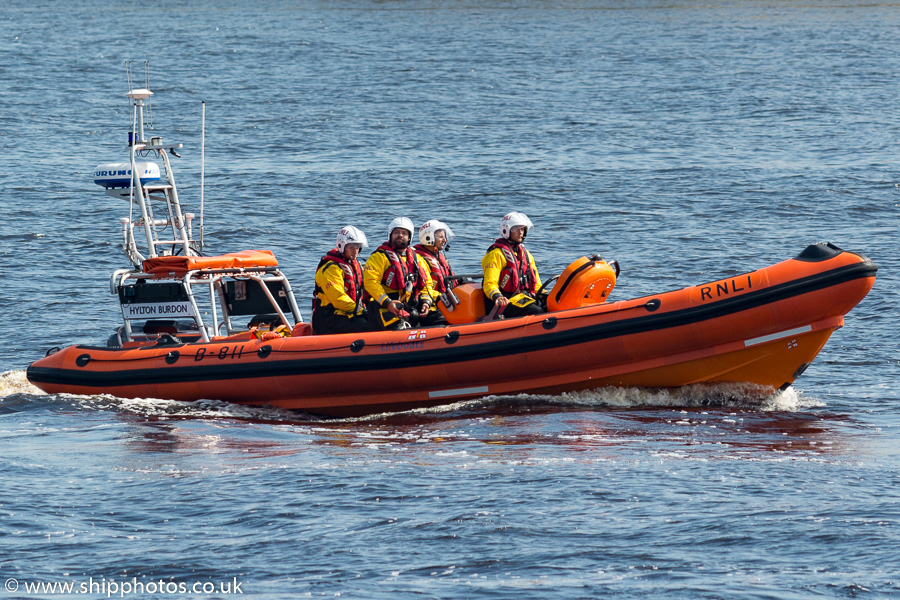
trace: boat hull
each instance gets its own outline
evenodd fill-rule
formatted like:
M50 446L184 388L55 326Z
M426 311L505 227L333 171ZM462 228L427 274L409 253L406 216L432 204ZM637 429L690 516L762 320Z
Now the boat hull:
M178 400L216 399L245 404L268 405L329 416L350 416L436 405L484 396L526 393L553 394L612 386L673 387L699 383L748 382L774 389L788 387L815 358L833 331L844 324L844 315L863 299L874 283L876 268L867 258L822 244L809 247L797 258L723 280L646 297L509 320L427 329L340 335L280 338L268 341L237 339L125 349L71 346L35 362L28 370L28 379L46 392L164 398Z

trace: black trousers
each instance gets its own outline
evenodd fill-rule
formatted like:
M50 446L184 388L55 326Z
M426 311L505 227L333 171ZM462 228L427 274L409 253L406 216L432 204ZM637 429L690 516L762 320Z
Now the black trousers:
M448 325L447 321L439 309L435 306L433 306L426 317L420 318L418 327L431 327Z
M334 310L326 307L314 311L312 317L312 325L314 333L317 335L366 332L371 330L370 324L365 316L356 316L350 317L336 314Z
M385 326L384 319L390 320L395 317L373 300L368 303L368 322L370 331L397 330L410 328L410 324L406 319L398 318Z
M527 305L524 307L518 307L510 303L505 309L503 313L505 318L512 318L542 314L547 312L535 302Z

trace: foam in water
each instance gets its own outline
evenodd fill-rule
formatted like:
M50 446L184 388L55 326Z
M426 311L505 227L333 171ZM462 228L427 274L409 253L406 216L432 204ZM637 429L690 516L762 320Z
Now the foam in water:
M719 407L765 411L782 411L791 412L825 405L822 401L802 397L802 393L792 388L772 393L770 389L747 383L722 383L710 385L695 385L672 389L608 388L553 396L524 394L513 396L491 396L428 408L405 411L401 414L428 414L437 415L461 411L490 411L492 407L503 406L513 407L526 405L597 408L677 407L682 408ZM148 398L124 399L108 395L81 396L64 394L59 396L83 409L96 410L112 410L147 416L165 417L234 418L238 419L290 421L319 419L313 415L269 407L241 405L217 400L202 400L190 402ZM0 377L0 398L17 394L48 396L27 381L24 370L4 372ZM343 420L352 422L374 420L397 413L380 413L375 415Z
M61 396L78 405L79 408L91 410L109 410L149 417L166 418L221 418L247 420L276 421L296 421L301 415L297 413L272 407L240 405L223 401L206 399L189 402L151 398L120 398L110 395L80 396L66 394Z
M624 388L610 388L570 394L563 394L558 397L548 397L549 402L575 405L620 407L621 408L644 407L678 407L683 408L706 407L719 407L769 411L794 411L805 408L824 405L818 401L801 399L800 393L791 386L786 390L772 392L770 388L749 383L721 383L717 384L700 384L668 389Z
M700 384L669 389L653 389L629 387L618 388L612 387L574 393L565 393L557 396L524 394L513 396L490 396L479 399L463 401L431 408L414 409L401 414L442 414L460 411L481 411L490 412L492 406L526 406L530 405L595 408L633 408L656 407L687 408L713 407L768 411L779 411L792 412L825 405L822 401L802 398L800 393L792 387L773 393L770 388L748 383L721 383L717 384ZM377 415L348 419L344 421L375 420L398 413L382 413Z
M45 393L30 383L27 379L25 370L17 370L15 371L8 371L0 374L0 400L5 397L15 394L45 395Z

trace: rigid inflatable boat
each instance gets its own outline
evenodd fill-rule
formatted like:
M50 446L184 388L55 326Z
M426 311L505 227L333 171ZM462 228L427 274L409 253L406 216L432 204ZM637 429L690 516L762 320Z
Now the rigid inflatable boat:
M562 273L546 296L547 314L506 320L486 313L479 282L464 278L439 304L450 325L424 329L316 336L302 318L290 285L271 252L254 250L204 257L192 234L192 215L181 211L168 155L181 145L165 145L160 138L143 139L143 100L150 96L149 90L131 90L134 114L130 163L96 178L109 194L130 200L140 216L123 220L123 247L133 266L115 271L109 284L122 309L123 323L104 346L78 345L51 350L27 369L28 380L46 392L183 400L216 399L242 404L267 405L327 416L351 416L437 405L489 395L554 394L611 386L671 387L708 382L746 382L783 390L806 369L847 314L874 286L876 267L870 260L827 243L810 245L796 257L762 269L700 285L629 300L609 301L617 276L615 265L595 256L579 258ZM160 178L140 176L151 171L139 158L149 157L164 161ZM142 232L147 244L138 248Z

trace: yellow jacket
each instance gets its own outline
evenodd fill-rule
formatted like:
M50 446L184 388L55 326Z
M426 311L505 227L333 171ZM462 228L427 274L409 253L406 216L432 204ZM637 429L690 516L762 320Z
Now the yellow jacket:
M345 290L345 273L341 266L333 262L327 262L315 273L316 294L323 307L332 306L336 314L348 317L361 315L366 307L364 302L355 303ZM357 293L361 298L365 292L361 288Z
M434 270L439 267L437 267L423 255L422 251L417 248L415 250L421 264L425 264L425 271L431 280L432 284L431 295L432 305L436 307L437 303L441 296L441 292L437 288L436 282L437 278L442 277L441 273Z
M507 266L508 262L501 248L493 248L488 251L482 260L482 266L484 275L483 282L483 291L486 297L494 301L498 295L508 296L512 304L520 307L529 305L536 300L526 293L507 294L500 289L499 282L502 270ZM533 256L523 246L519 246L519 250L527 253L528 259L535 276L535 289L540 289L541 281ZM515 268L514 264L511 268Z
M401 290L396 290L383 286L383 280L386 272L391 266L390 260L384 253L376 250L368 259L365 266L363 278L365 290L382 308L388 300L397 300L408 305L413 305L424 300L431 304L434 292L433 283L431 279L429 266L421 257L415 254L416 259L426 276L425 287L414 297L415 290L411 293L407 293L401 284ZM383 324L387 326L397 321L398 317L383 308L380 310ZM405 266L407 262L405 252L398 254L400 260Z

